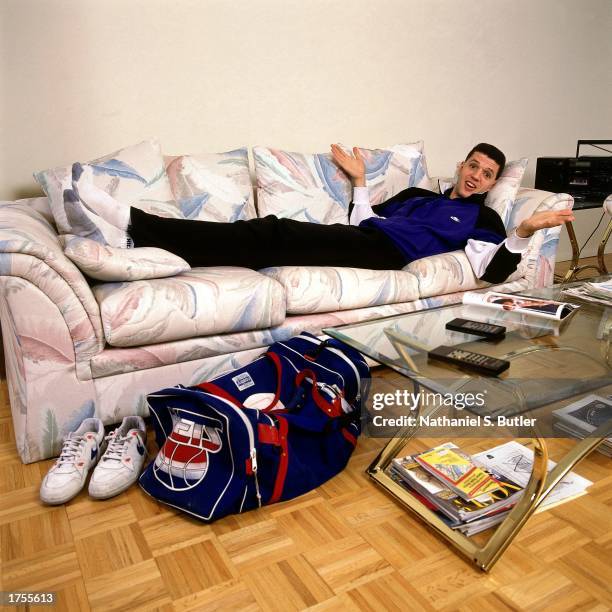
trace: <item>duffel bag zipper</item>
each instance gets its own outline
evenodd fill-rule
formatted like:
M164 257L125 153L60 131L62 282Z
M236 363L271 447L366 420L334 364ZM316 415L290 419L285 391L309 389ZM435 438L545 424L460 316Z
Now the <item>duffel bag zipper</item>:
M262 507L262 500L259 487L257 470L257 466L256 449L252 448L250 453L251 465L251 469L253 473L255 482L256 495L258 502L258 507Z
M249 456L251 464L251 470L255 481L256 495L258 503L258 507L262 507L262 500L259 487L257 471L257 459L255 443L255 435L254 430L248 418L244 413L242 409L236 406L223 397L215 396L215 397L227 403L242 420L248 433L249 443ZM259 412L257 411L257 418L259 418ZM207 393L209 395L213 394Z
M316 385L322 390L326 391L330 395L334 401L339 398L343 412L348 414L354 410L353 406L345 399L343 394L337 385L330 385L324 382L317 381Z

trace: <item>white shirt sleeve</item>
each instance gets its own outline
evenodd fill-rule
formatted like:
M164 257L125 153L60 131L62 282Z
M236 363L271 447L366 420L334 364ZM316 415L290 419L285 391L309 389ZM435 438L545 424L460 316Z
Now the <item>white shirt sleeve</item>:
M379 218L379 215L376 215L372 209L369 198L369 192L367 187L354 187L353 192L353 209L350 216L349 223L350 225L357 226L364 220L373 217Z
M476 277L481 278L485 273L487 267L499 249L505 246L508 251L514 253L520 253L526 249L531 238L522 238L516 235L516 230L513 230L511 234L502 242L498 244L477 240L469 239L465 248L465 252Z

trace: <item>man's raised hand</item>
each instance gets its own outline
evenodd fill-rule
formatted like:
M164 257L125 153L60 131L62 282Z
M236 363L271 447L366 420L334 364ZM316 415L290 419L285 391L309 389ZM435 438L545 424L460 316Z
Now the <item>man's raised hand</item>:
M558 226L564 224L569 221L573 221L575 218L571 209L562 209L564 210L538 212L521 222L517 229L517 236L524 238L530 237L536 230Z
M353 147L353 155L347 153L337 144L331 144L331 152L333 160L350 178L354 187L361 187L366 186L365 171L365 162L357 147Z

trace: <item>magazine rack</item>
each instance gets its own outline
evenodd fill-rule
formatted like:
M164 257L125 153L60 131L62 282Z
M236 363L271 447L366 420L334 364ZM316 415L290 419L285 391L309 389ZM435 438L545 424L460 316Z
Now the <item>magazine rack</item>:
M497 528L485 545L479 546L468 537L452 529L390 477L386 471L391 462L408 442L414 432L414 428L405 428L389 442L367 470L368 475L380 486L395 497L400 503L426 523L440 536L446 540L483 571L489 571L494 565L519 532L525 523L560 480L564 478L578 463L592 452L604 439L612 434L612 421L608 421L595 430L590 437L578 442L556 465L547 475L548 450L545 439L534 430L534 457L532 474L522 496L506 518ZM415 381L415 392L419 386Z

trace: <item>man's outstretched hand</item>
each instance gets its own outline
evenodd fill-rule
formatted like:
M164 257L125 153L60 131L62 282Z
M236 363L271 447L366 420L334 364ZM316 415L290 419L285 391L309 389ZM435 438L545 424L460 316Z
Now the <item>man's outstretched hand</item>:
M536 213L521 222L516 231L517 235L522 238L526 238L531 236L539 229L554 227L564 224L569 221L573 221L575 218L572 210L568 209L553 211L545 211Z
M357 147L353 147L353 155L346 153L338 144L331 144L331 152L333 160L350 178L354 187L361 187L366 186L365 171L365 162Z

